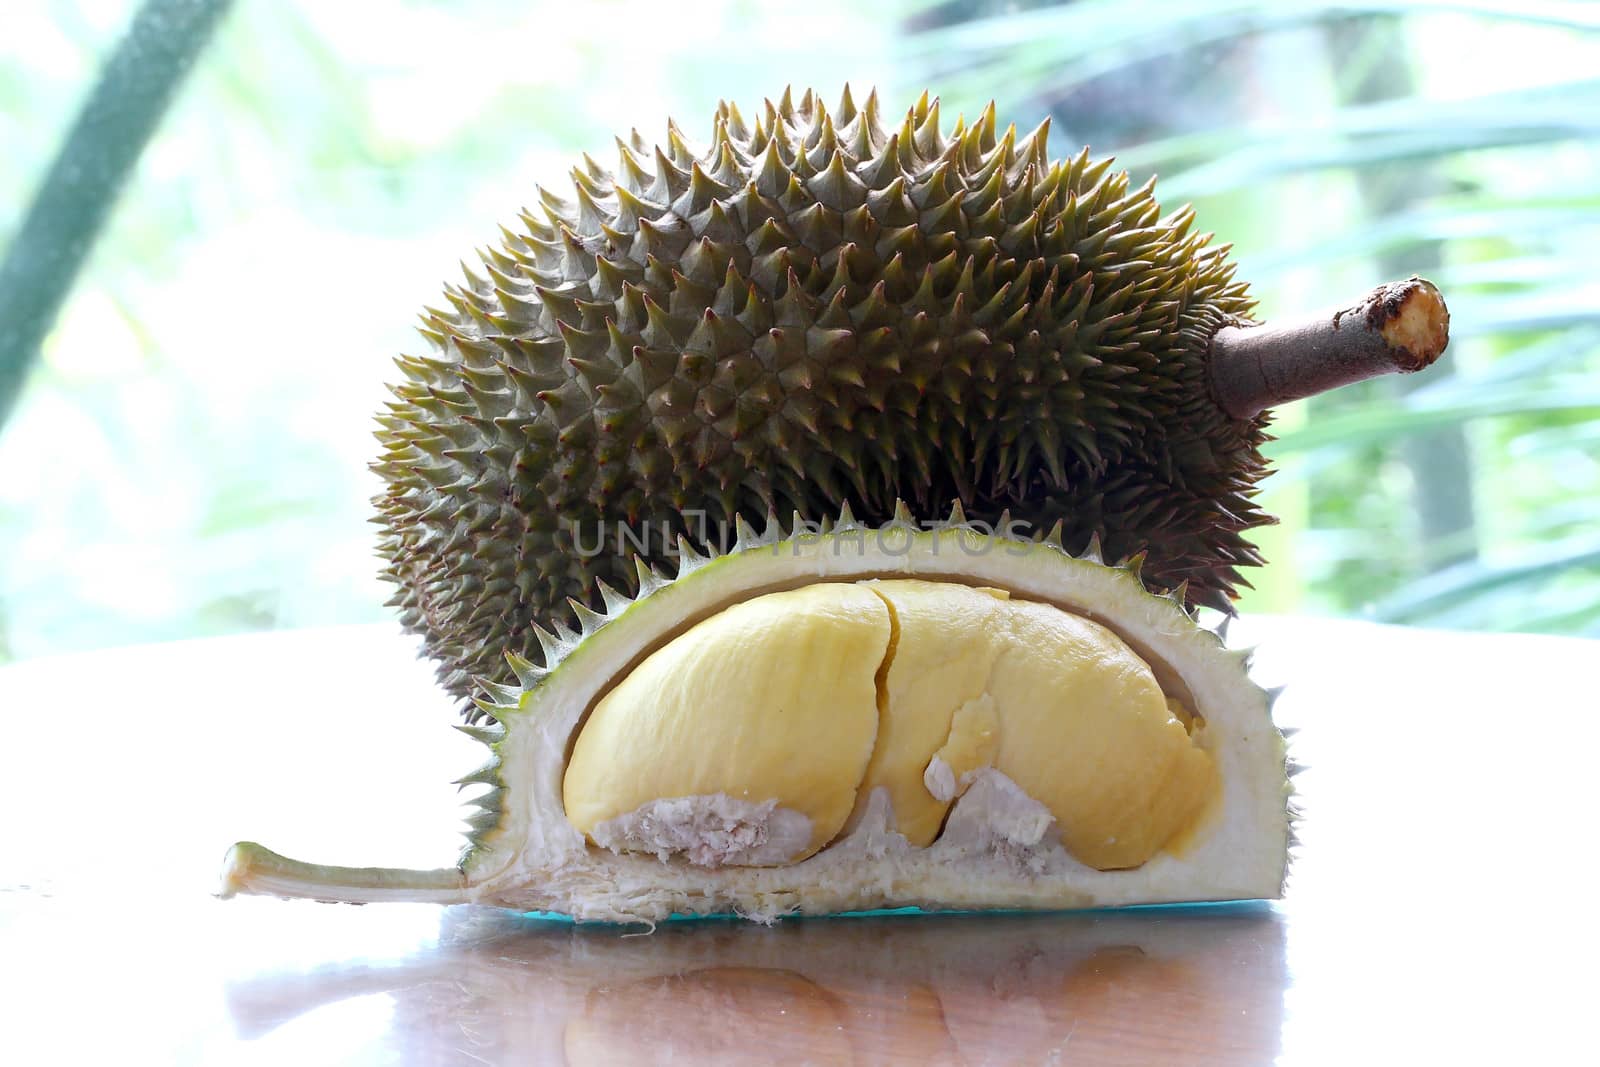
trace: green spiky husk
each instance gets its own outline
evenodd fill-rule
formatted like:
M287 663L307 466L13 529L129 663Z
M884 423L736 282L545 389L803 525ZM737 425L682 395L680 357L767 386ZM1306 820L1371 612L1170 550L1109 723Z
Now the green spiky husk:
M570 201L542 191L541 214L482 254L484 271L445 291L451 309L427 311L422 332L433 352L399 360L405 378L380 421L383 548L404 626L422 635L447 689L465 698L472 674L509 682L504 653L534 654L534 624L571 598L598 605L597 580L628 589L635 575L628 553L592 549L620 525L648 529L646 559L668 556L674 537L774 513L821 517L848 503L865 523L887 522L898 498L927 513L958 499L972 518L993 523L1004 513L1039 534L1060 519L1072 551L1098 535L1110 559L1146 551L1145 577L1157 588L1187 584L1190 603L1227 608L1242 566L1260 561L1242 533L1269 520L1250 501L1264 466L1262 419L1231 420L1212 402L1205 376L1209 338L1252 307L1222 249L1193 232L1188 208L1163 218L1151 192L1084 153L1052 163L1042 127L1025 138L997 132L993 111L944 135L937 101L920 100L896 129L879 124L875 96L858 108L848 94L831 114L810 92L796 105L787 94L750 124L730 105L718 107L711 148L696 154L674 125L663 148L621 139L615 174L585 156Z

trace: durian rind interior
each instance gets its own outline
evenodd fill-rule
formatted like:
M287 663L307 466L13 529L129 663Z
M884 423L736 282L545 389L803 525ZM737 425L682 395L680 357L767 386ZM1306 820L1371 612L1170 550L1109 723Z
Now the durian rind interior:
M1245 656L1228 650L1171 599L1148 594L1135 571L1072 557L1050 543L1011 541L957 526L932 530L847 528L770 542L750 535L730 554L709 560L686 555L675 580L647 579L637 601L619 601L609 616L579 616L586 632L549 641L544 668L523 664L524 689L496 688L484 707L504 725L504 735L492 742L496 812L462 859L469 900L601 920L661 919L673 914L739 913L757 917L912 905L935 908L1051 908L1277 897L1288 853L1287 783L1283 739L1272 725L1266 694L1247 679ZM973 595L996 598L984 588L1103 625L1147 663L1163 694L1194 715L1194 743L1212 764L1208 800L1179 847L1166 848L1134 868L1098 870L1038 827L1037 802L1008 777L979 772L951 805L933 842L922 848L895 830L888 787L858 791L844 830L824 848L775 865L706 866L598 846L573 824L563 802L563 784L591 713L655 652L695 625L769 593L840 583L902 579L972 587ZM883 726L873 715L874 739L860 757L865 781ZM966 703L951 720L982 724L983 710ZM948 754L984 747L956 730ZM1168 705L1166 721L1183 728Z
M564 779L563 799L568 819L593 842L618 851L643 851L705 865L795 863L832 842L853 810L858 826L881 789L890 827L916 848L932 845L953 803L983 773L1002 777L1075 858L1099 870L1140 866L1200 815L1215 781L1212 760L1177 718L1148 665L1108 628L1055 607L957 583L898 579L819 583L756 597L706 619L657 650L601 699L579 733Z

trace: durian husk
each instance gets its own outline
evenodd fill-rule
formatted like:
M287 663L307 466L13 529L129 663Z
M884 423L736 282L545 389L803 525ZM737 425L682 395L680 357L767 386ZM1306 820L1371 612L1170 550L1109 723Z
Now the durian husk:
M503 653L537 654L534 624L574 597L598 609L598 583L634 588L629 551L612 536L627 525L648 563L665 563L681 534L703 551L739 518L758 523L769 513L819 520L848 504L864 522L888 522L898 499L929 515L958 500L973 519L995 524L1004 513L1037 534L1061 521L1065 547L1082 553L1093 536L1111 560L1142 552L1152 586L1185 589L1188 603L1227 610L1242 566L1260 562L1243 533L1270 520L1253 504L1264 418L1230 419L1209 394L1206 351L1215 332L1244 321L1252 304L1221 247L1196 230L1188 207L1164 215L1152 191L1087 152L1052 160L1046 122L1026 136L998 125L994 109L949 128L926 93L897 121L885 121L874 93L858 105L848 91L831 111L812 93L770 101L750 120L730 103L716 109L709 146L696 150L673 124L663 145L619 137L614 170L585 155L565 196L546 190L422 320L425 354L402 357L393 401L379 417L382 550L404 626L421 635L447 689L465 699L475 674L511 683Z

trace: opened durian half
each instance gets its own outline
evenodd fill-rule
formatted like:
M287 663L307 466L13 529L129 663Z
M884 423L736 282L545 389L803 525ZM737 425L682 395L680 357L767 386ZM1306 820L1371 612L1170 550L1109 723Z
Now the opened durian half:
M1246 677L1246 657L1197 624L1175 594L1146 592L1135 564L1119 567L1066 553L1055 536L1036 541L968 524L960 513L930 528L903 511L889 526L863 528L847 514L824 530L758 535L744 524L729 554L703 558L683 542L676 579L642 568L637 600L610 593L606 614L578 609L578 627L543 635L544 665L513 658L521 686L486 685L481 706L499 725L460 727L490 747L490 763L464 780L485 785L469 846L458 866L435 871L331 868L291 861L247 842L228 857L224 889L343 901L430 900L562 912L584 920L658 920L674 914L736 913L757 918L911 906L933 909L1062 908L1278 896L1290 838L1284 741L1270 720L1268 696Z
M325 899L472 901L608 921L733 912L760 918L913 905L933 909L1077 907L1278 896L1290 840L1284 743L1243 660L1192 618L1198 605L1228 610L1240 567L1260 562L1243 533L1270 520L1253 505L1269 407L1375 374L1426 368L1445 348L1449 315L1435 287L1417 278L1376 288L1359 302L1288 324L1258 325L1222 249L1087 151L1053 162L1043 126L1025 138L998 127L993 110L946 133L926 94L894 126L846 93L831 113L814 94L785 95L748 123L731 104L718 108L710 148L694 151L674 124L663 147L619 140L616 172L585 156L568 199L551 194L423 322L430 355L407 358L380 427L380 544L404 627L418 634L450 694L477 697L462 728L492 749L460 864L435 871L336 868L294 862L247 842L229 853L224 890ZM955 500L948 522L918 523ZM737 529L731 551L708 534Z

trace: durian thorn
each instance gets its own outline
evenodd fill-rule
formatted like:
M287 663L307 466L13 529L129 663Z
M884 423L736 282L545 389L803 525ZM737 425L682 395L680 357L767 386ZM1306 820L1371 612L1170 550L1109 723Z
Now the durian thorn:
M1019 158L1029 159L1041 165L1049 165L1048 140L1051 124L1051 117L1047 115L1034 129L1016 144L1015 150Z
M487 810L464 820L473 832L470 836L475 836L493 829L499 824L501 817L500 811L495 810Z
M1001 515L994 525L995 535L1008 540L1027 540L1026 534L1017 530L1014 525L1010 508L1002 509Z
M328 902L363 903L390 901L425 902L445 904L465 903L468 899L467 877L461 869L452 867L432 870L339 867L306 863L286 858L253 842L239 842L227 854L219 896L225 899L241 893L312 898Z
M762 539L742 514L735 514L735 551L744 551L760 546Z
M487 281L472 270L464 259L458 261L462 274L467 280L472 290L480 291L488 287Z
M493 745L504 739L505 733L503 728L495 726L486 727L482 726L456 724L454 728L474 740L486 745Z
M557 638L561 646L561 654L562 658L580 643L582 634L577 630L564 618L557 616L552 619L552 624Z
M486 695L490 704L494 706L506 706L515 707L520 700L521 692L519 688L502 684L481 676L473 676L471 680L474 686Z
M676 545L678 556L678 572L677 577L681 579L709 561L709 557L699 553L688 539L680 534L676 539Z
M1220 642L1225 645L1232 621L1236 617L1232 614L1224 614L1220 622L1216 627L1214 632Z
M530 623L530 627L541 648L544 659L543 667L547 671L552 670L561 659L565 650L561 641L553 634L537 623Z
M456 779L452 783L463 789L469 785L480 784L495 786L501 782L500 772L501 766L498 760L493 760L488 764Z
M1359 303L1288 323L1223 327L1212 339L1209 365L1212 392L1218 404L1234 419L1252 418L1269 408L1383 374L1416 372L1434 364L1448 344L1449 313L1441 294L1433 284L1414 275L1407 280L1387 283L1372 290Z
M764 544L775 544L786 536L775 508L769 507L766 513L765 526L761 539Z
M504 716L511 711L516 710L514 706L503 705L492 700L480 697L472 697L471 702L478 710L498 721L504 721Z
M580 636L588 636L605 625L608 620L606 616L594 611L582 601L572 597L568 597L567 602L574 614L580 627Z
M806 538L822 532L823 523L813 523L806 519L798 509L791 512L790 528L797 541L804 542Z
M506 651L505 656L508 665L516 676L523 689L530 688L540 682L548 674L547 670L534 664L514 651ZM514 705L518 703L517 699L509 702Z
M880 117L879 113L880 105L878 92L875 86L870 88L867 96L860 108L863 118L874 132L876 139L880 139L881 130L879 126Z
M597 579L596 583L606 609L607 616L615 616L631 605L632 601L601 579Z
M995 133L997 124L995 100L991 99L985 107L974 127L978 132L978 146L980 151L987 152L995 147Z
M667 583L665 577L648 564L641 558L635 555L633 559L638 585L638 591L635 599L643 599Z
M749 130L745 120L735 104L730 102L725 105L724 124L732 137L745 141L749 136Z

